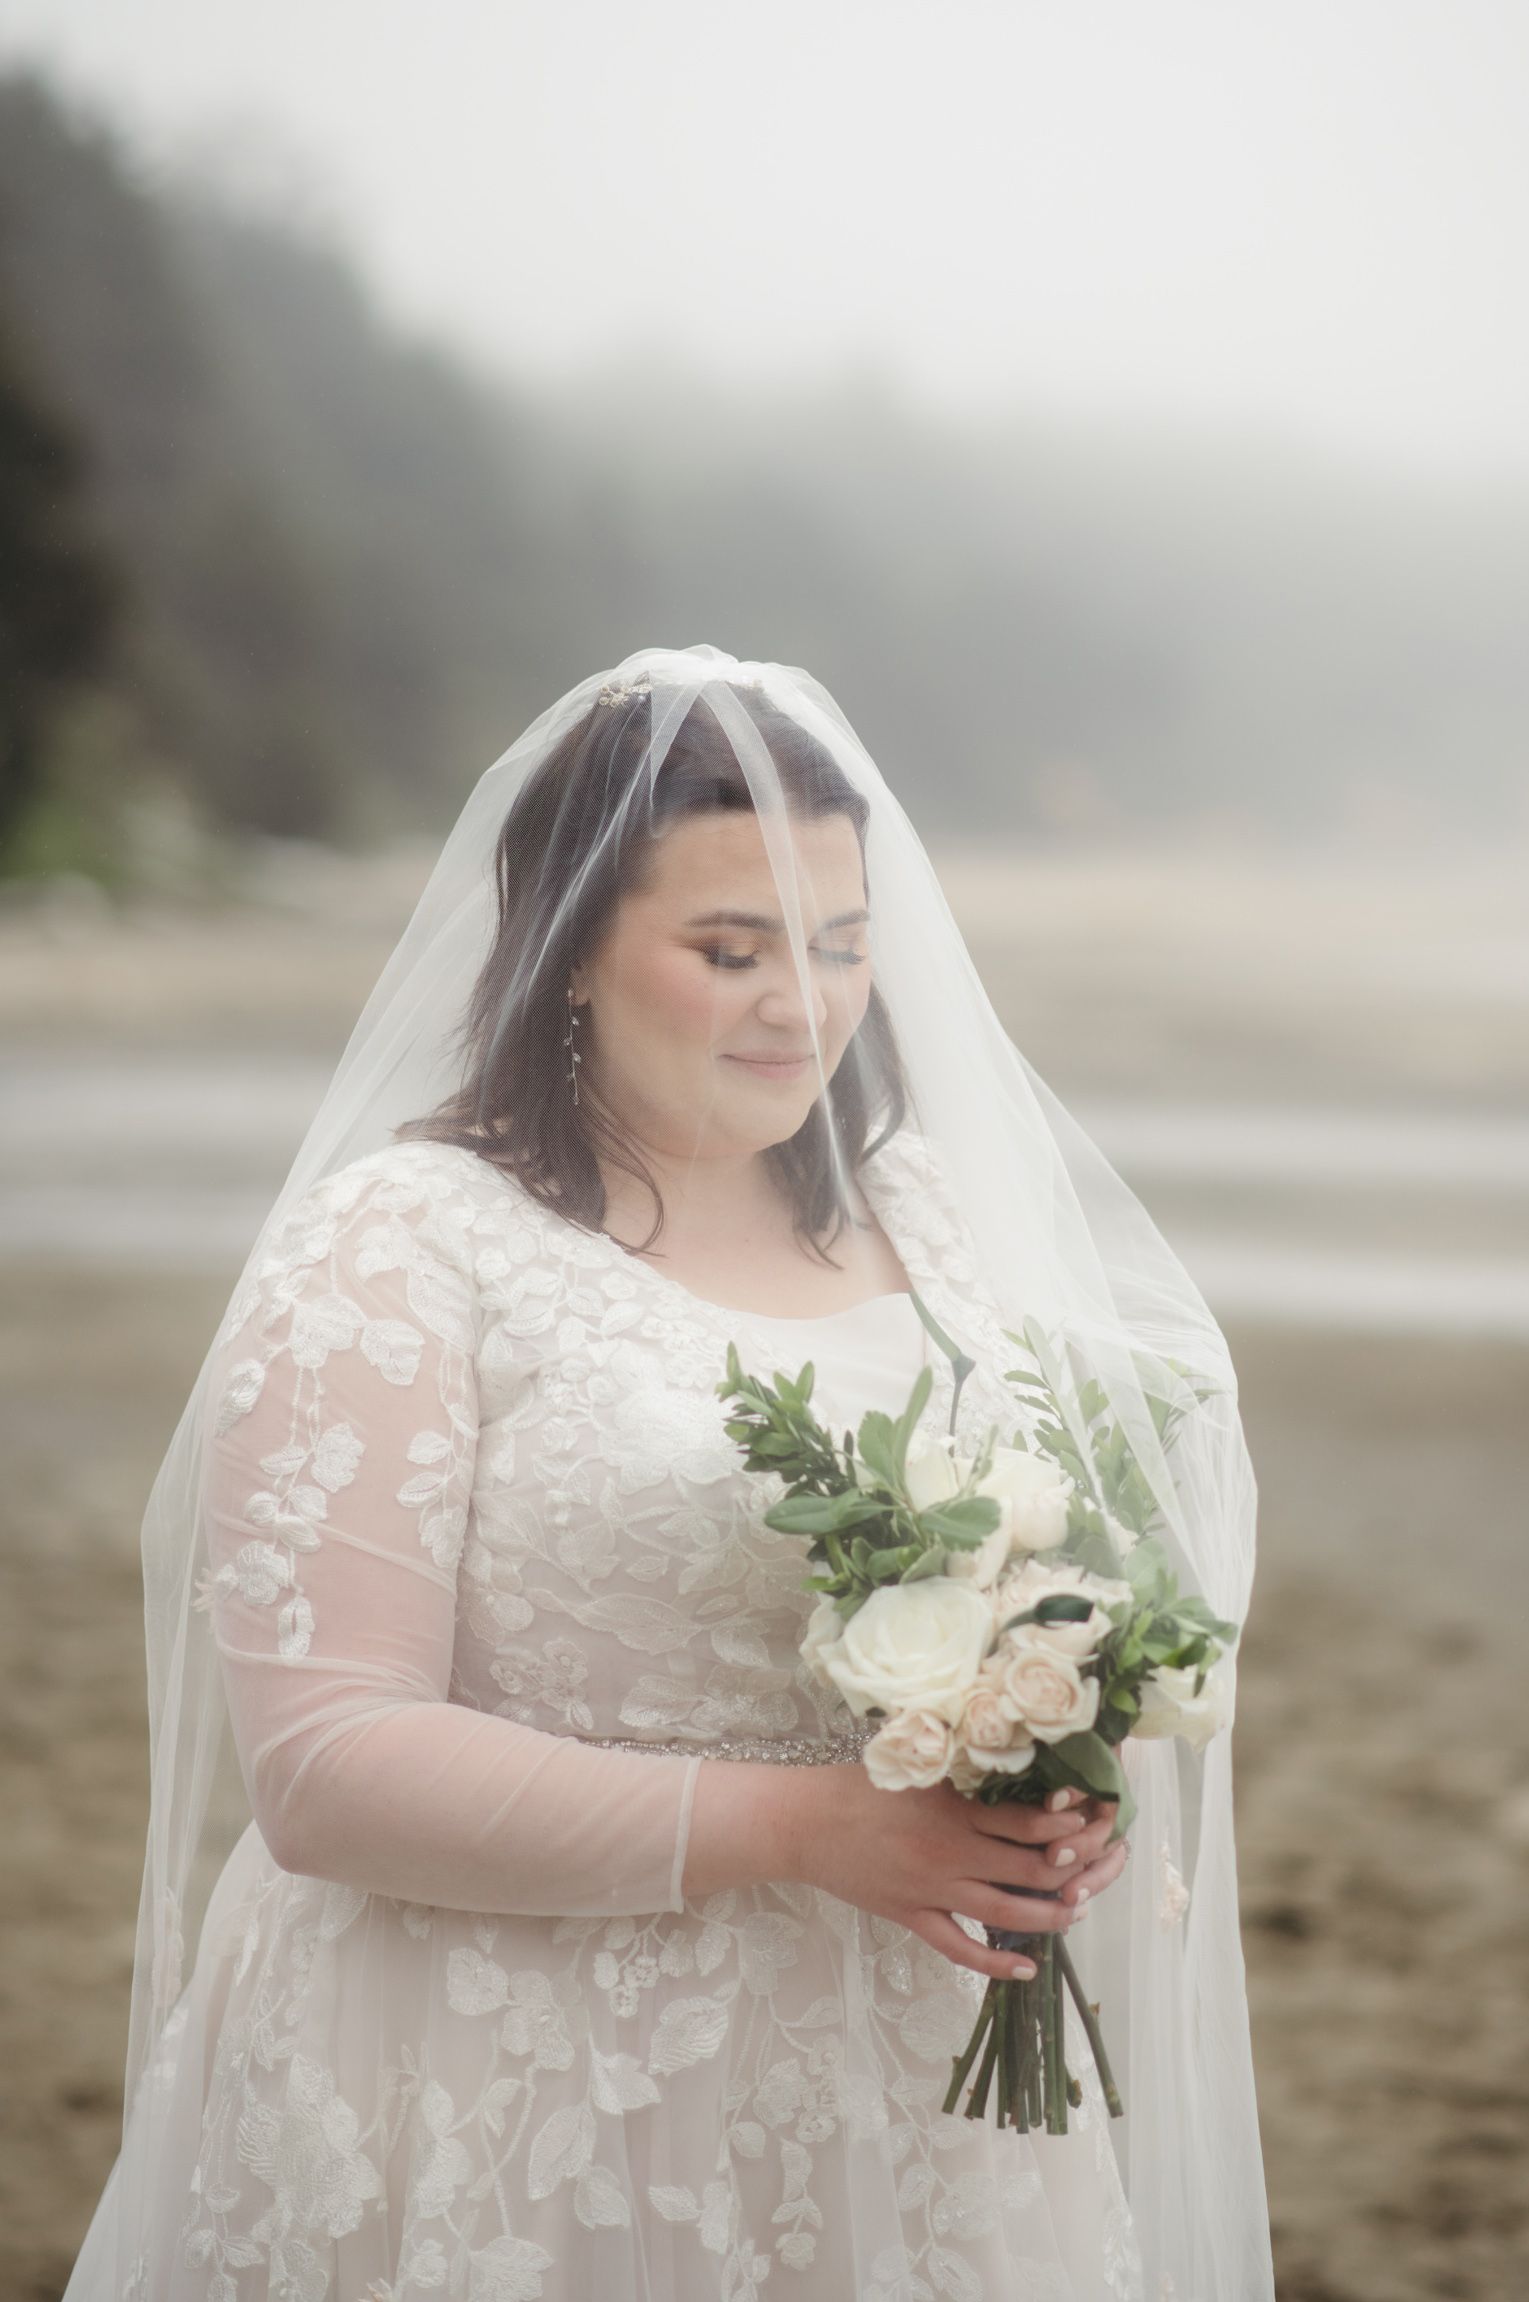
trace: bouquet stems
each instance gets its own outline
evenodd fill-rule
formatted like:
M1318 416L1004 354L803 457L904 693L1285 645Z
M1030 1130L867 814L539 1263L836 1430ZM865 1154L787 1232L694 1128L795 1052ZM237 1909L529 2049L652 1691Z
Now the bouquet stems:
M953 2113L975 2062L976 2071L963 2115L984 2117L996 2077L997 2086L996 2123L1027 2132L1043 2123L1048 2134L1068 2132L1068 2107L1082 2104L1081 2082L1068 2070L1065 2057L1065 1997L1071 1994L1091 2048L1110 2115L1123 2116L1123 2105L1108 2061L1096 2007L1087 1999L1063 1938L1056 1933L1025 1935L987 1928L991 1945L1032 1957L1039 1968L1034 1978L989 1981L970 2040L956 2058L942 2109Z

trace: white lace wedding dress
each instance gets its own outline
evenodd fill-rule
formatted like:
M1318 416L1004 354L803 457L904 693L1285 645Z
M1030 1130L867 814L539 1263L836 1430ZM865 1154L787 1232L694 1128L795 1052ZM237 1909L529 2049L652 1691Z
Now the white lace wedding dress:
M802 1546L759 1523L775 1481L743 1470L715 1392L730 1337L753 1372L816 1364L816 1404L840 1427L872 1404L901 1407L927 1338L905 1294L816 1319L756 1318L706 1302L611 1240L566 1223L465 1149L397 1143L325 1179L292 1212L218 1337L221 1432L206 1501L209 1561L198 1602L213 1613L253 1816L216 1885L197 1956L138 2112L164 2122L166 2169L155 2230L122 2294L108 2266L116 2172L104 2193L65 2302L710 2302L796 2296L807 2302L1137 2302L1142 2279L1091 2055L1069 2004L1068 2056L1085 2092L1067 2136L1021 2135L941 2111L952 2058L968 2036L984 1984L900 1928L804 1885L761 1885L686 1902L681 1889L693 1778L707 1750L839 1736L854 1722L800 1668ZM868 1198L933 1313L980 1361L962 1393L962 1422L1016 1421L1005 1340L920 1138L899 1136L863 1169ZM949 1419L949 1364L931 1345L933 1423Z

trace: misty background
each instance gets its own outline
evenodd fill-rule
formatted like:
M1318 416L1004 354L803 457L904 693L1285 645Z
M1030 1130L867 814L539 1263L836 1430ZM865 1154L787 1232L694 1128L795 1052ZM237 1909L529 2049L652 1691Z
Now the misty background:
M123 13L87 0L7 1L0 34L0 340L9 575L0 828L6 870L165 875L171 820L199 878L205 839L250 832L362 843L444 824L473 778L571 681L653 639L806 663L838 694L925 833L1181 840L1196 833L1364 847L1529 840L1524 730L1529 699L1529 318L1518 290L1529 196L1522 113L1529 21L1511 7L1301 6L1234 27L1199 6L1085 14L1006 6L781 8L756 24L697 6L532 13L278 4L249 29L160 0Z
M1529 13L1507 0L1293 0L1276 10L969 0L482 8L472 0L269 0L256 17L168 0L0 0L0 1443L0 1766L14 1814L0 1899L14 1955L0 1990L0 2053L25 2078L1 2107L0 2301L53 2302L115 2151L146 1781L138 1528L151 1480L246 1251L461 802L481 772L569 685L646 643L801 663L834 693L926 841L1003 1024L1140 1195L1228 1329L1260 1491L1260 1573L1242 1649L1235 1751L1243 1927L1281 2302L1497 2302L1529 2270L1528 1731L1517 1697L1529 1527Z

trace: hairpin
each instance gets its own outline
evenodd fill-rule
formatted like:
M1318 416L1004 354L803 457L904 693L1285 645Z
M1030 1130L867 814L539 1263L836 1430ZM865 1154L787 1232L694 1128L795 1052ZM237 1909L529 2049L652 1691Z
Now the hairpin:
M628 683L605 683L599 692L596 703L601 706L613 706L627 701L635 694L650 694L652 687L651 673L642 673Z

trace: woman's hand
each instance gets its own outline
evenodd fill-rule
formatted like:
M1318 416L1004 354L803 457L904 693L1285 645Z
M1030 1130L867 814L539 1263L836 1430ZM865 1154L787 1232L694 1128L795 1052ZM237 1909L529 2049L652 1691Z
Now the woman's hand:
M1108 1843L1115 1824L1116 1801L1070 1791L1071 1810L1084 1816L1084 1828L1052 1852L1060 1898L1078 1916L1095 1895L1121 1875L1130 1852L1129 1833L1123 1834L1112 1846ZM1059 1863L1054 1858L1060 1852L1065 1858Z
M992 1805L961 1795L947 1781L926 1789L879 1790L860 1764L795 1770L786 1840L789 1875L905 1926L957 1963L1002 1979L1035 1972L1034 1962L976 1941L956 1923L956 1915L1017 1932L1065 1931L1082 1916L1091 1897L1118 1876L1126 1860L1124 1839L1104 1852L1114 1823L1115 1804L1075 1791L1053 1793L1055 1808L1010 1801Z

